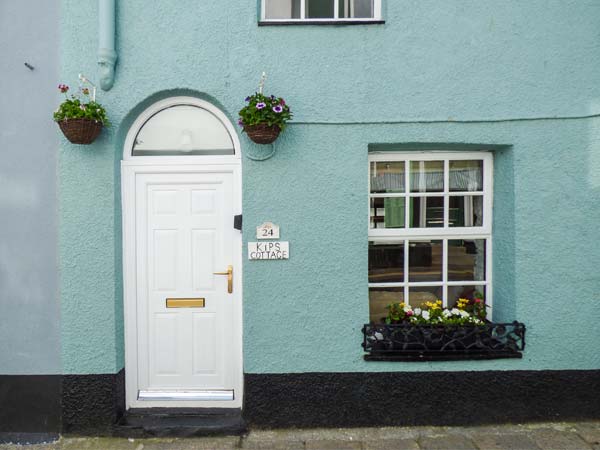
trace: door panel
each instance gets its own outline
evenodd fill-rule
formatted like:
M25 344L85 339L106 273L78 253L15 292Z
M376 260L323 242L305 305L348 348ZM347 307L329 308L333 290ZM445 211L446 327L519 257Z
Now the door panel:
M237 241L233 227L234 203L234 181L233 172L136 174L136 237L138 390L150 398L169 398L168 392L178 393L180 399L201 397L193 393L210 392L210 399L219 397L218 391L233 391L238 380L240 344L236 339L239 324L236 318L236 290L230 295L227 290L227 277L213 274L226 270L228 265L236 265L240 249L232 244ZM194 306L166 307L168 299L197 299ZM232 395L222 395L223 399L230 399ZM189 394L179 395L183 390Z

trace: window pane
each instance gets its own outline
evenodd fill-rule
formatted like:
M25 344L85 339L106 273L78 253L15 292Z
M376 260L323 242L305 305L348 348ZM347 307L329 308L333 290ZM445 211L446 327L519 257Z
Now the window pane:
M486 241L482 239L475 240L448 240L448 281L484 281L486 269L485 265L486 255Z
M369 242L369 283L396 282L404 282L404 242L397 243L381 242Z
M448 308L452 308L457 305L458 299L463 298L473 301L476 293L482 293L485 300L486 289L485 291L485 286L448 286Z
M370 321L377 323L384 322L388 312L387 306L391 303L398 303L404 301L404 288L402 287L385 288L375 287L371 287L369 290L369 299Z
M410 166L410 176L411 192L444 192L444 161L411 161Z
M442 300L443 292L443 286L434 286L424 287L418 286L420 287L409 287L409 303L413 309L418 307L422 307L425 302L434 302L438 300Z
M306 0L306 18L334 18L334 0Z
M339 18L373 18L373 0L339 0Z
M410 205L409 227L414 228L437 227L443 227L444 223L444 197L414 197L409 199Z
M191 105L178 105L162 110L146 121L136 136L132 151L132 156L175 155L234 155L234 145L231 137L224 124L212 113L202 108Z
M442 240L437 240L426 242L419 242L411 241L409 244L409 282L442 281L443 251L443 247Z
M483 196L451 196L449 199L449 227L475 227L483 225Z
M450 171L449 176L450 191L454 192L459 191L467 192L468 191L483 191L483 160L462 160L460 161L449 161L449 167Z
M372 198L370 208L370 228L403 228L405 221L405 199L403 198L393 197L395 198Z
M300 0L266 0L265 7L265 17L268 19L288 19L292 18L296 19L300 18Z
M375 162L371 162L370 172L371 176L371 193L405 193L405 162L380 161Z

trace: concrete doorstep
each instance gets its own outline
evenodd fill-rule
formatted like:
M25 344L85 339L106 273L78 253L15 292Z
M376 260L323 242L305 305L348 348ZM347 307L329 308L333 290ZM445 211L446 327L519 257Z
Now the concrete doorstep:
M0 450L166 450L170 449L185 450L254 449L274 450L278 449L335 450L475 450L600 450L600 421L553 423L475 427L405 427L317 429L255 430L243 436L194 438L161 438L145 439L90 437L62 437L56 442L30 445L0 444Z

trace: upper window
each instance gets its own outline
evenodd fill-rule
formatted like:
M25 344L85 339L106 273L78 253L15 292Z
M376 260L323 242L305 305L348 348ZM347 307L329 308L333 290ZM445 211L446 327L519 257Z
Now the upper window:
M140 128L133 142L132 156L183 155L231 155L235 153L233 140L223 121L209 110L190 104L180 104L167 107L158 111L147 119Z
M492 154L482 152L456 153L412 153L372 153L369 158L369 280L370 320L377 323L387 315L387 304L404 302L415 308L426 302L442 300L444 307L452 308L459 298L471 298L475 291L483 293L487 305L491 307L491 259L492 189Z
M381 19L381 0L262 0L262 13L261 20L265 22L296 22L308 21L312 22L325 21L354 21L358 22L371 21L377 21Z

